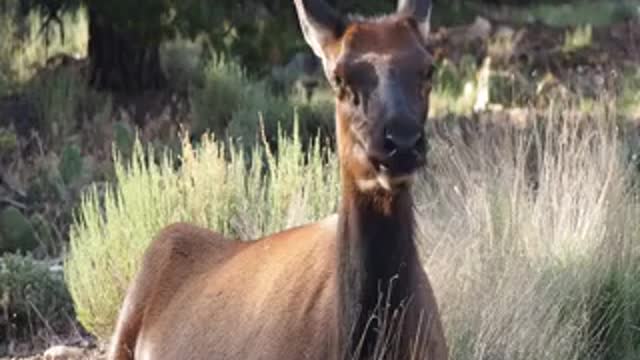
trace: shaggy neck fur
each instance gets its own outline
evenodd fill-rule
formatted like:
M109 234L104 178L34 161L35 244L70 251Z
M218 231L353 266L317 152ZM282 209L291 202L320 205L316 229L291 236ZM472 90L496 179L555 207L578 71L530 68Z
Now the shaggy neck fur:
M343 184L343 193L341 208L339 214L339 272L340 276L339 317L342 326L340 338L349 353L346 358L369 359L376 351L376 346L394 333L399 334L404 326L401 321L406 306L414 292L414 270L419 261L413 236L414 224L412 200L409 189L401 189L394 193L375 191L364 193L359 191L353 184ZM395 344L402 347L408 344Z

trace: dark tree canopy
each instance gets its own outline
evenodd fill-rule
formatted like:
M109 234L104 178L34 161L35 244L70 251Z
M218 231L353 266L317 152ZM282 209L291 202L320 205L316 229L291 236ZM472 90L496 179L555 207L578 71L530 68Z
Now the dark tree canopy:
M91 67L91 81L95 87L119 91L135 92L162 87L164 82L159 59L159 47L162 40L173 36L178 32L189 35L204 31L212 34L223 33L234 12L241 10L244 1L232 0L218 0L214 1L198 0L112 0L108 1L96 0L20 0L20 8L23 13L38 12L44 17L43 28L55 25L60 27L60 32L64 37L64 30L60 15L65 12L74 11L83 5L87 9L89 16L89 56Z
M85 7L89 15L89 56L91 67L91 82L96 87L119 91L137 92L162 87L165 82L160 66L159 47L162 41L179 33L191 37L201 33L208 34L209 45L217 51L227 53L239 59L250 71L259 73L268 70L271 65L284 63L292 52L307 48L299 35L292 0L59 0L14 0L20 2L22 13L39 12L44 18L43 29L52 26L60 26L60 34L64 36L63 22L59 19L62 12L75 11L80 7ZM366 14L385 13L395 7L397 0L325 0L345 13L355 11ZM460 0L434 0L437 10L436 15L444 19L464 22L473 18L472 10L465 10L467 2ZM529 0L474 0L478 2L525 5L533 2ZM543 0L559 2L568 0Z

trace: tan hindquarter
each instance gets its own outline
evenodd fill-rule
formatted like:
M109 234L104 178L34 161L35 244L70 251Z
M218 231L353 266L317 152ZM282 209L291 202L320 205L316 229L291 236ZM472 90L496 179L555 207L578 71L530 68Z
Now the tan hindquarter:
M141 271L127 297L121 318L122 322L132 322L139 318L139 326L131 326L130 336L135 336L135 359L327 359L333 347L330 328L335 325L335 242L336 216L320 222L296 228L250 243L230 242L212 232L186 224L171 225L156 238L146 252ZM126 324L119 324L118 328L127 328Z

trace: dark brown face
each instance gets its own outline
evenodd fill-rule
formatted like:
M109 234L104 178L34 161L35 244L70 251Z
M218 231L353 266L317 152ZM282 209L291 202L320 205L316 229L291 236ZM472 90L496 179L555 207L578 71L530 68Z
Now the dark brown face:
M424 165L427 146L424 131L425 122L427 117L433 67L432 58L426 49L416 26L409 19L390 19L369 23L357 23L350 25L342 39L332 60L325 63L327 73L336 91L338 134L342 158L360 188L364 190L381 187L387 190L410 181L417 169Z
M429 20L431 12L431 0L399 0L397 13L380 19L366 20L355 20L342 17L322 0L294 0L304 37L316 54L322 59L325 72L336 93L337 125L338 144L343 173L363 191L383 189L388 191L411 182L414 174L425 162L426 142L423 126L427 116L433 61L425 46L429 30Z

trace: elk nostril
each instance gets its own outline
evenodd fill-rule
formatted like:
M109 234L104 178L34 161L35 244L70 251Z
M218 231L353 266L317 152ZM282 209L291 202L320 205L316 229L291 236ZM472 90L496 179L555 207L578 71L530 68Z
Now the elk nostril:
M398 148L396 143L391 133L388 128L384 128L384 133L383 148L387 156L392 156L397 152Z
M383 146L386 153L386 154L390 156L394 154L397 150L397 146L392 137L390 136L385 136Z

